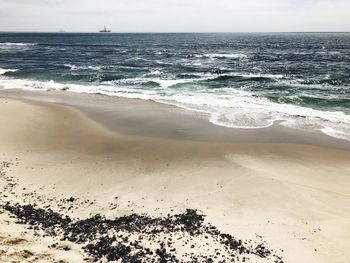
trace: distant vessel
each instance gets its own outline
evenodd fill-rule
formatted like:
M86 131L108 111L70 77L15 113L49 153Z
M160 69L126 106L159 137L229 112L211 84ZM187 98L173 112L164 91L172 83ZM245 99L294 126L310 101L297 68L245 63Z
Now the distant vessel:
M108 30L107 31L106 26L104 26L104 29L99 31L101 33L110 33L111 31L112 30Z

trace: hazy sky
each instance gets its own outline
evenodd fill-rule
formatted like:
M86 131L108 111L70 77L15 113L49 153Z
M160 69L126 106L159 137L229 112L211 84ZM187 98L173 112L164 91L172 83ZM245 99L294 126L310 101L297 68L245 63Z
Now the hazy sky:
M67 31L82 31L95 32L105 25L115 32L216 32L267 31L350 31L350 0L0 0L0 31L57 31L61 29Z

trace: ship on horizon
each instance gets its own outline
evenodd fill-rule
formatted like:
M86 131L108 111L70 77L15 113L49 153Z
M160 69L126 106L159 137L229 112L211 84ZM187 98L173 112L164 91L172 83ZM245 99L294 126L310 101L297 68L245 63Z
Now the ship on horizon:
M107 31L106 26L103 27L105 28L99 31L101 33L109 33L112 31L108 29Z

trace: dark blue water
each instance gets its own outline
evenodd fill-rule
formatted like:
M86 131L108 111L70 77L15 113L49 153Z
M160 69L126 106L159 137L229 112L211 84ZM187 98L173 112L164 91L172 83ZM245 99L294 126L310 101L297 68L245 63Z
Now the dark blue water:
M277 122L282 125L309 130L320 130L332 136L350 140L350 34L195 34L30 34L0 34L0 86L4 88L17 87L27 89L40 89L44 90L59 89L75 92L99 93L107 95L157 100L163 103L173 104L195 111L207 113L210 121L216 124L231 127L254 128L267 127Z

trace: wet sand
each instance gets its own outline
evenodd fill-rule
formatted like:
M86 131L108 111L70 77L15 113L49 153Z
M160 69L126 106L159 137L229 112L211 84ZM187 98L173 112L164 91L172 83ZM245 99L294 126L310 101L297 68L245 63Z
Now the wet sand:
M350 151L332 148L333 142L341 148L342 142L327 139L327 147L287 143L247 142L249 137L235 143L221 140L211 140L210 134L216 131L201 132L203 137L195 141L190 138L195 135L193 123L185 120L193 118L177 109L167 114L184 118L183 123L177 119L157 118L142 129L143 136L134 131L143 123L130 113L129 121L120 116L123 108L126 112L139 107L155 107L152 116L162 111L162 106L144 106L137 101L127 102L115 112L105 104L108 98L100 97L101 103L95 103L95 112L85 105L70 105L69 96L54 95L54 99L71 107L50 103L19 100L0 98L0 147L1 161L11 163L10 167L3 166L1 181L1 202L26 204L35 202L38 207L44 208L49 204L50 208L74 218L87 218L99 213L109 218L114 218L134 213L163 218L170 213L182 213L187 209L196 209L205 216L205 222L213 225L222 232L243 240L264 241L269 248L282 256L284 262L350 262ZM89 257L80 245L49 236L43 237L40 232L15 223L9 212L3 209L0 215L0 228L1 260L5 262L13 260L39 262L65 260L69 262L82 262ZM86 205L75 205L71 207L58 207L59 200L67 200L72 197L81 200L90 200ZM163 130L150 136L153 128L175 121L181 126L165 126ZM107 124L109 118L99 118L113 113L119 121ZM14 181L16 185L10 186L6 178ZM165 136L167 129L172 131L171 136ZM275 262L269 258L262 262ZM54 249L51 244L59 243ZM75 104L83 100L75 99ZM63 248L69 245L69 251ZM227 132L222 129L221 135Z
M75 108L82 112L91 119L101 124L105 127L113 131L126 135L133 135L146 137L170 139L195 141L218 142L252 143L256 142L261 143L294 143L345 149L350 150L350 142L345 140L341 140L331 137L320 132L311 132L304 130L290 128L282 126L277 123L271 127L258 129L234 129L212 124L208 121L209 117L205 114L201 113L188 111L177 107L150 101L135 99L130 99L93 94L85 94L62 91L29 91L17 89L0 89L0 96L12 98L16 98L33 101L48 102Z

